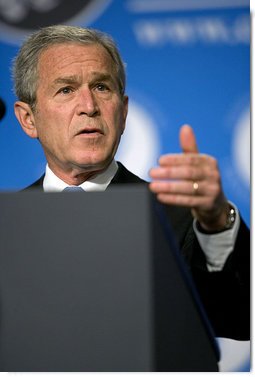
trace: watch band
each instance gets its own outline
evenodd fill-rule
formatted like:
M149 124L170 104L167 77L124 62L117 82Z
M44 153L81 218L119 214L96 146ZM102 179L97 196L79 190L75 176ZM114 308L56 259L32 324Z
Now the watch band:
M202 228L202 227L198 221L197 220L196 226L199 232L206 234L215 234L223 232L227 230L230 230L234 225L236 218L236 211L234 207L229 203L229 210L227 216L226 222L224 227L221 229L217 231L208 231Z

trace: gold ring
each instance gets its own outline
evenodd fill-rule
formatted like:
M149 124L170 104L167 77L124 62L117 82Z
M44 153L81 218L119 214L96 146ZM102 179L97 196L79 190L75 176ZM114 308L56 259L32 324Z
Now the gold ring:
M198 192L198 190L199 186L197 182L193 182L193 193L195 196Z

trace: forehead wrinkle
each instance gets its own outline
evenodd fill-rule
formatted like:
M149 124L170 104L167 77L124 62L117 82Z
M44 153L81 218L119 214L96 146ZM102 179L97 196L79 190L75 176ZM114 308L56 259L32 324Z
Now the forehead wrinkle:
M58 77L53 81L53 85L64 84L76 84L80 82L82 80L81 79L80 75L69 75L65 76L66 75ZM91 80L94 81L98 80L107 81L114 81L114 79L112 75L108 73L94 71L94 72L89 73L91 74Z
M109 81L113 81L114 79L114 78L110 73L106 72L100 72L94 71L92 72L91 73L92 79L95 80Z
M58 46L52 46L44 51L43 51L38 63L38 69L39 76L48 77L48 69L45 70L45 61L52 66L55 67L55 80L54 77L54 69L51 86L62 84L62 83L73 84L81 83L84 74L89 80L93 81L98 79L110 81L118 84L118 80L116 76L116 71L114 65L112 65L112 58L105 49L100 46L82 46L82 50L77 46L72 44L69 46L62 45ZM71 51L65 50L63 56L61 53L64 47ZM79 65L80 72L75 72L77 65ZM79 48L74 50L74 46ZM93 67L93 62L97 65ZM53 65L52 59L55 59ZM70 51L70 55L66 53ZM83 47L85 54L83 54ZM72 70L68 72L69 69ZM73 68L74 72L72 72Z
M58 84L72 84L76 83L80 81L80 77L76 75L67 75L69 76L58 77L53 81L53 85Z

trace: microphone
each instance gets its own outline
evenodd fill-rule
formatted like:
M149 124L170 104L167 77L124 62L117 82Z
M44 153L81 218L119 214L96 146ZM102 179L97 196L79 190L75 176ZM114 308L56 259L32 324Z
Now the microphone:
M0 97L0 120L3 118L6 112L6 107L4 102Z

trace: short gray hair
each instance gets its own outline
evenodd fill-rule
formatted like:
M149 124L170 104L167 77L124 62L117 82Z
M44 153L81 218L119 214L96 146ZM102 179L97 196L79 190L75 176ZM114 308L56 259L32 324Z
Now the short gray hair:
M26 40L20 49L18 54L14 60L12 74L13 74L14 86L15 92L19 100L28 103L34 111L36 104L36 95L38 80L38 62L40 54L49 47L56 44L69 43L75 43L84 45L93 44L97 44L104 47L111 57L115 66L116 74L116 78L118 83L120 94L123 96L125 92L125 84L126 80L125 73L125 68L116 44L110 36L98 30L73 26L59 25L52 25L54 26L45 27L34 33Z

